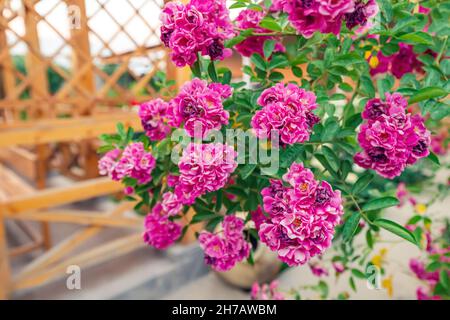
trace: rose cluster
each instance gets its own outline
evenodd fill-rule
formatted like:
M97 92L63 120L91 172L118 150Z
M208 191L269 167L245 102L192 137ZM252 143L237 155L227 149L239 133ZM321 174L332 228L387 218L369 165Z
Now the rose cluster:
M218 83L214 83L208 84L207 81L196 78L191 81L184 84L175 98L170 101L170 106L167 110L168 123L174 127L178 127L183 124L186 131L191 137L205 137L212 129L220 129L222 125L228 124L229 116L228 111L224 110L222 101L231 96L232 90L230 86Z
M224 218L222 225L223 230L217 233L213 233L205 231L201 232L198 239L205 256L205 263L218 271L225 271L229 270L235 266L235 264L247 258L250 252L250 247L249 243L245 241L243 232L244 228L244 221L241 219L233 215L229 215Z
M153 100L143 103L139 106L139 117L140 117L142 126L147 136L153 141L158 141L163 139L169 134L171 129L169 125L167 124L168 120L166 116L169 108L169 104L161 99L158 98Z
M143 143L139 142L135 142L128 145L122 153L120 149L112 150L105 154L100 160L98 165L100 174L110 176L114 181L119 181L126 177L136 179L138 184L146 184L152 180L151 174L156 165L156 161L152 154L145 150Z
M163 204L157 203L153 208L151 212L146 216L144 223L145 230L143 234L143 240L148 244L158 249L164 249L168 247L174 243L181 235L181 225L169 219L172 214L165 210Z
M334 191L329 183L316 181L312 172L301 164L293 163L282 179L289 185L285 186L281 180L272 180L270 186L262 190L264 210L271 216L259 225L259 234L261 241L267 245L271 250L277 252L279 259L291 266L304 264L313 257L320 254L331 245L335 226L340 223L343 209L340 191Z
M254 29L253 33L263 33L272 32L269 30L258 26L266 14L264 11L259 11L248 9L246 9L241 11L236 19L236 26L241 29ZM263 56L264 54L263 48L266 40L275 40L278 38L271 36L250 36L235 46L236 50L242 55L249 58L252 54L257 53ZM277 41L274 48L273 52L284 52L285 48L281 42Z
M354 158L355 163L366 169L372 169L382 176L391 179L401 174L407 165L413 164L420 158L428 156L429 152L428 148L430 144L430 133L424 125L424 119L419 115L412 115L404 111L407 106L407 101L398 93L391 94L387 93L385 102L379 99L372 99L368 101L361 116L367 121L361 127L360 133L358 135L358 141L363 150L362 152L356 154Z
M199 197L209 192L212 192L223 188L228 181L231 174L237 167L237 163L235 159L237 154L232 147L225 144L218 143L204 144L191 143L184 149L178 165L180 173L178 177L172 177L171 183L175 186L174 191L180 202L184 204L191 204ZM176 183L172 179L177 179Z
M378 11L378 6L375 0L369 0L365 2L361 0L275 0L270 10L277 11L283 11L287 13L290 21L300 34L306 37L311 37L314 32L318 31L322 33L330 33L339 34L342 26L342 22L345 21L347 28L351 29L357 26L364 26L371 17L375 16Z
M279 83L274 86L263 91L257 102L263 107L261 110L257 111L252 119L251 124L258 138L270 138L272 129L278 131L280 139L283 144L289 144L300 143L308 140L313 127L320 119L312 111L317 108L316 97L314 93L303 89L294 84L289 83L286 87L283 83Z
M233 27L229 18L229 14L225 0L192 0L186 5L176 2L168 2L163 9L160 18L162 24L161 29L161 40L165 45L171 49L171 60L179 67L194 64L198 58L198 54L207 55L213 60L220 60L231 55L231 49L224 49L224 40L233 36Z

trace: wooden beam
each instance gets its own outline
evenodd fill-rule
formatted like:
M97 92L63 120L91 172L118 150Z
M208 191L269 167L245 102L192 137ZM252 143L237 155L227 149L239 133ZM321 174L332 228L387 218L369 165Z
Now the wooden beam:
M88 199L121 191L123 188L122 183L113 181L108 177L104 177L100 178L94 179L77 183L67 187L51 188L40 191L30 195L18 196L8 200L1 204L0 205L10 217L25 211L39 210Z
M11 275L10 269L8 252L6 236L6 232L4 222L3 214L0 207L0 300L7 299L10 293Z
M5 98L9 96L13 93L15 85L15 78L13 73L14 67L7 42L6 29L4 28L0 28L0 49L1 47L0 54L3 56L0 60L0 84L2 84L3 94L4 96L0 95L1 98Z
M42 247L43 245L43 241L41 240L37 242L32 241L23 245L13 248L9 249L9 254L10 258L12 258L31 252Z
M104 262L117 257L122 256L139 248L145 246L139 233L133 235L124 237L110 242L70 258L50 268L44 270L36 275L32 274L25 278L14 279L12 285L12 290L19 290L40 285L52 279L65 275L68 266L73 265L77 265L84 268Z
M33 99L37 98L44 99L48 98L47 66L44 62L44 59L41 54L37 26L39 19L34 7L38 0L23 0L24 6L24 12L25 36L29 50L26 56L26 61L27 77L32 80L30 84L31 92L31 98ZM32 117L38 117L49 114L49 104L35 104L33 110L27 110Z
M15 145L33 145L56 142L72 141L96 138L102 134L107 133L115 133L116 129L117 119L112 119L108 121L96 121L94 118L86 121L83 123L77 123L74 125L64 124L66 125L47 125L40 126L38 122L35 127L6 130L0 130L0 147L5 147ZM125 126L128 127L132 127L138 130L142 129L139 117L137 115L122 119Z
M28 150L18 147L0 148L0 161L30 181L35 181L37 174L37 168L36 161L37 163L36 155Z
M66 256L76 248L82 245L87 240L93 237L102 231L104 227L92 226L79 231L67 238L39 257L34 260L29 264L17 275L17 279L26 277L31 274L43 269L57 262ZM120 204L110 212L106 213L105 216L110 217L120 217L124 212L133 208L136 203L130 202L124 202Z
M11 214L5 213L7 218L23 220L40 221L59 223L72 223L81 225L85 225L109 227L129 228L138 229L142 229L142 223L141 219L131 218L109 217L104 215L100 212L96 212L76 210L53 210L51 211L39 211L23 212L16 214Z
M79 17L77 17L77 22L79 22L79 26L72 26L70 30L72 45L73 56L72 69L79 72L83 66L87 65L88 67L83 73L78 83L85 90L93 94L95 93L95 80L92 65L92 60L89 39L89 32L88 21L86 13L85 0L66 0L67 6L74 6L78 9ZM91 108L87 108L82 105L77 105L77 114L91 114Z

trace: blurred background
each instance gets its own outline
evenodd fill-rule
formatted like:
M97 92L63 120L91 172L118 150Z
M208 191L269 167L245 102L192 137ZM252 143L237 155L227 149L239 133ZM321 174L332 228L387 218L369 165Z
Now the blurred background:
M141 239L142 219L133 214L133 202L119 202L122 185L98 176L98 135L116 132L117 121L141 131L140 122L132 106L158 96L159 85L165 78L176 81L175 88L191 77L189 69L174 67L168 60L168 53L159 40L159 14L164 4L162 0L0 0L0 298L29 299L180 299L249 298L248 290L239 289L233 279L244 279L248 286L255 272L273 278L279 267L268 253L261 253L261 266L256 270L239 270L227 277L229 285L204 265L201 251L191 236L165 253L145 246ZM406 243L397 244L393 238L391 243L378 249L391 264L394 287L399 288L392 296L399 298L414 298L416 285L412 277L403 276L409 258L419 253ZM282 290L315 282L308 266L289 270L279 276ZM356 297L366 299L381 299L391 297L388 285L379 290L369 290L363 284ZM240 55L226 62L236 79L242 78ZM348 289L348 279L331 279L336 292ZM391 210L397 220L406 219L411 208L407 206L400 210ZM429 209L445 213L445 203ZM81 289L69 278L80 275Z

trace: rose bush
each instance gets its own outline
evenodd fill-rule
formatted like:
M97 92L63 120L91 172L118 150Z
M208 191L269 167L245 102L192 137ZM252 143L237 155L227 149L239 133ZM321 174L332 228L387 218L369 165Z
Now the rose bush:
M438 187L445 198L448 184L434 185L434 175L446 151L447 133L441 131L450 112L448 101L450 64L447 58L449 47L448 3L436 0L422 2L374 0L267 0L263 1L237 0L228 9L224 0L192 0L186 4L168 2L161 13L161 41L169 49L172 62L179 67L190 66L194 78L174 93L173 84L161 71L151 81L162 96L139 106L143 132L135 132L118 123L118 134L101 136L104 143L99 152L105 153L99 164L100 173L125 184L126 200L137 201L136 211L146 215L144 241L157 249L164 249L183 237L190 225L202 222L204 229L198 236L207 264L219 271L228 270L244 259L253 264L253 253L257 245L264 245L276 252L287 268L308 263L316 276L329 271L310 259L320 255L332 245L337 249L330 266L337 273L350 272L350 287L355 288L355 278L366 278L366 266L375 265L370 258L382 228L427 251L422 237L430 234L431 216L414 215L406 225L383 218L383 209L403 204L407 188L418 191L426 185ZM427 280L429 285L417 292L419 297L449 297L448 234L446 242L428 249L432 268L417 260L410 265L418 278ZM252 64L243 66L242 72L247 81L234 80L231 70L221 61L231 57L234 50L249 58ZM239 139L227 139L232 129L246 132L251 142L249 148L238 149ZM254 286L254 296L280 296L264 287ZM260 150L278 156L262 162ZM363 248L354 245L355 238L362 236L366 239ZM241 10L234 22L230 20L229 10ZM321 281L314 289L325 293L327 284ZM196 213L187 224L185 217L190 207ZM236 212L246 212L246 218L237 217Z

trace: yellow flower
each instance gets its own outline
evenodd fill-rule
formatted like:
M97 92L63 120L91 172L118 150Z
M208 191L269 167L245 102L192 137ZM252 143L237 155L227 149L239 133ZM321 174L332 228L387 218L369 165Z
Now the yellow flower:
M419 203L415 205L415 211L419 214L421 215L425 213L427 209L427 206L425 204Z
M372 52L370 51L366 51L365 53L365 57L364 55L365 59L369 59L370 56L371 58Z
M393 277L392 275L382 280L382 287L386 289L387 291L388 296L391 298L393 297Z
M379 254L374 256L371 261L373 265L378 266L376 267L381 268L383 263L384 258L387 252L387 250L386 248L382 248L379 253Z
M374 56L372 56L369 61L369 64L371 68L375 68L379 65L379 61L378 57Z

